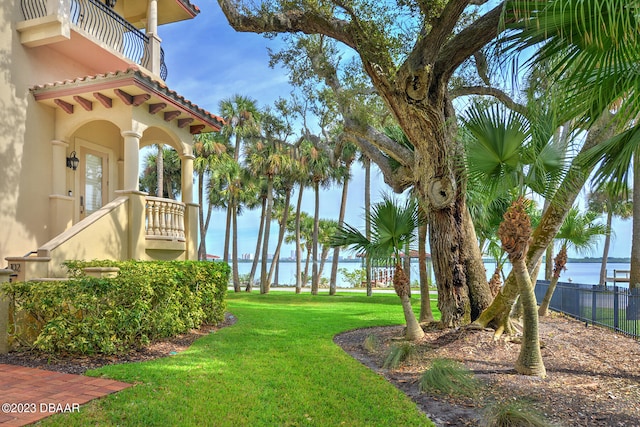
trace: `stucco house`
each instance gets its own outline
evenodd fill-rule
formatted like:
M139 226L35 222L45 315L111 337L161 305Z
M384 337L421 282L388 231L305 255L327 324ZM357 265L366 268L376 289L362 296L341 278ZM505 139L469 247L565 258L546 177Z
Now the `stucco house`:
M193 198L193 140L195 134L219 130L222 120L187 100L164 84L167 74L158 26L194 18L200 10L187 0L105 0L106 4L98 0L9 0L0 10L0 197L0 265L15 270L18 280L62 277L66 274L60 263L69 259L197 259L198 217ZM182 175L181 201L152 197L138 190L140 149L153 144L168 144L180 155Z

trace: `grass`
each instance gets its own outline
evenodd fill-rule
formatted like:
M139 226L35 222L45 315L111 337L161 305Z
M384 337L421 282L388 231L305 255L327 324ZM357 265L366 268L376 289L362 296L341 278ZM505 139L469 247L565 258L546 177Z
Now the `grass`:
M506 401L490 406L485 415L484 427L520 427L524 426L531 427L550 427L554 425L549 423L539 412L525 402L519 401Z
M274 293L267 295L230 293L228 299L228 310L238 318L237 324L200 339L188 350L177 355L149 362L108 366L88 373L93 376L101 376L136 384L131 388L81 407L80 413L59 415L44 420L42 426L57 426L115 425L124 426L330 426L363 426L382 425L433 426L410 399L382 378L350 357L331 340L339 332L362 327L401 324L403 319L401 306L396 295L375 295L371 297L354 294L323 295L317 296Z
M390 369L397 369L402 363L406 361L411 357L416 354L416 350L412 343L406 341L402 341L404 342L394 344L390 348L383 364L383 368Z
M460 363L454 360L437 358L432 361L430 367L422 375L419 385L421 391L427 391L445 394L472 397L478 394L481 389L481 385L470 370Z

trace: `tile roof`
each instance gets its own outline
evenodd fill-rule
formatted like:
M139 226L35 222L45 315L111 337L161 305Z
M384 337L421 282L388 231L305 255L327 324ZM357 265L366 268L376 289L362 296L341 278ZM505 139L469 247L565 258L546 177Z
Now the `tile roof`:
M135 86L155 96L171 101L175 105L182 108L188 113L207 123L217 131L224 124L224 120L193 103L171 89L164 83L156 80L142 71L136 66L132 66L125 70L93 75L38 85L30 89L37 100L51 99L63 96L68 96L93 90L97 87L106 89L127 86Z

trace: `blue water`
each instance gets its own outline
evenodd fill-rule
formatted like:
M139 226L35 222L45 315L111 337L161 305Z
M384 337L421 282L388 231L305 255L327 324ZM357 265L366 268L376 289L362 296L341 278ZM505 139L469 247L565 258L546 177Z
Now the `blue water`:
M560 278L560 282L569 282L585 284L598 284L599 279L600 263L568 263L567 268L562 274ZM285 261L280 263L278 284L283 285L295 285L296 269L296 262ZM607 276L612 278L614 269L621 270L629 270L630 266L628 263L607 263L607 269L608 271ZM343 268L351 272L356 269L362 268L360 262L343 262L339 262L339 269ZM419 278L418 264L417 260L412 260L411 267L411 280L414 281ZM245 262L239 262L239 274L248 274L251 269L251 263ZM322 276L328 279L331 273L331 262L327 261L324 268ZM338 273L338 286L343 287L349 287L342 274ZM495 269L495 264L486 262L487 275L488 279ZM541 269L538 279L544 279L544 271ZM508 264L505 268L505 275L508 274L510 267ZM258 264L258 271L256 275L256 280L259 276L260 267ZM311 263L309 266L309 275L311 275ZM618 286L627 286L623 283L618 283ZM302 267L304 271L304 261Z

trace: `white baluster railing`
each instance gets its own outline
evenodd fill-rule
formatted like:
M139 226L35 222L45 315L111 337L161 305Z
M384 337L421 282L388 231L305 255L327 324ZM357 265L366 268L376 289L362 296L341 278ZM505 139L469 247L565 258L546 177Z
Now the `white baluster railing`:
M174 200L148 196L146 198L146 235L147 239L185 241L185 236L184 216L185 208L185 204Z

